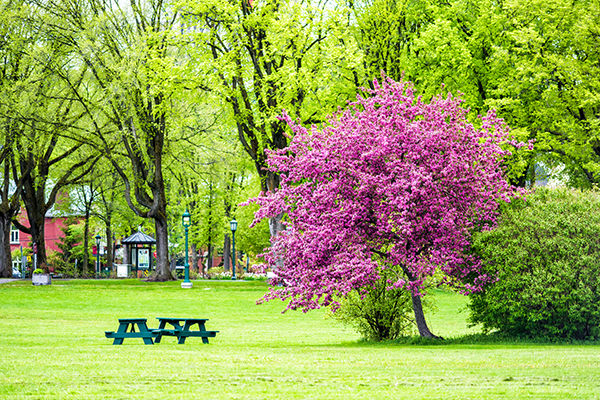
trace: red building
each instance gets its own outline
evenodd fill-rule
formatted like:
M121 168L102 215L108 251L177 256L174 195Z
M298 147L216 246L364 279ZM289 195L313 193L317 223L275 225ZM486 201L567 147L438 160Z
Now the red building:
M45 217L45 243L47 252L50 251L60 251L57 244L64 235L63 231L61 230L67 217L63 217L53 216L51 212L48 212ZM20 231L16 227L12 227L10 240L11 252L21 247L25 248L31 247L31 237L30 235ZM24 225L28 227L29 225L24 209L22 209L18 217L19 221Z

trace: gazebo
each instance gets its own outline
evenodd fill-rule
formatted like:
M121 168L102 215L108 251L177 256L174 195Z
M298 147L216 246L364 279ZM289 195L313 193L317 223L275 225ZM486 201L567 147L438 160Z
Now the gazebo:
M121 241L126 247L125 251L130 253L130 262L136 271L143 270L152 270L152 260L151 251L152 245L156 245L156 240L150 236L142 232L139 228L137 232Z

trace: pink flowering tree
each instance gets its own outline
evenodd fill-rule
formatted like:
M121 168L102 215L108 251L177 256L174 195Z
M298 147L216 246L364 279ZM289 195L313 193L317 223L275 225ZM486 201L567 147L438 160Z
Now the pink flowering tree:
M262 299L290 300L287 309L302 309L306 311L324 306L338 307L337 300L354 290L364 293L379 279L382 271L392 272L388 287L403 288L411 292L416 323L421 337L435 337L428 328L421 305L424 285L433 275L466 293L479 290L490 278L480 272L480 263L468 252L470 234L476 229L494 225L500 201L509 201L514 192L503 176L502 161L509 153L500 146L510 142L507 126L491 112L478 121L478 128L467 121L467 113L458 98L438 96L428 104L413 95L412 84L384 78L382 85L377 82L369 98L360 98L346 110L333 116L323 129L307 129L293 122L287 115L283 116L295 134L288 148L270 152L268 158L269 169L281 175L281 189L250 200L260 205L255 221L284 213L287 230L273 239L263 267L272 267L276 275L269 293Z

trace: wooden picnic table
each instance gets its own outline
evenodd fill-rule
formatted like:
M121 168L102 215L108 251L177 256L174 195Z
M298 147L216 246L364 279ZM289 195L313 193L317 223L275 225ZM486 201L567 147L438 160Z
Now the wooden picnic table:
M156 317L159 321L159 328L151 330L151 332L156 334L155 342L160 343L162 336L174 336L178 338L178 344L184 344L187 337L201 337L204 344L209 344L208 337L216 337L217 331L207 331L205 327L205 323L209 319L185 318L170 318ZM198 330L190 330L194 325L198 325ZM167 324L171 325L172 328L166 328Z
M119 319L119 327L117 332L109 331L104 332L107 338L114 338L113 345L121 345L125 338L142 338L146 345L153 345L153 338L157 336L147 328L147 318L135 318L133 319ZM134 330L136 325L138 327L138 331Z

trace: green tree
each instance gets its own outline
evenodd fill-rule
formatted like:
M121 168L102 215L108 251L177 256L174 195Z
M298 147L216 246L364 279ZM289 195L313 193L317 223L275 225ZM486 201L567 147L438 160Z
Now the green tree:
M226 112L221 112L213 122L201 119L213 118L212 113L198 113L195 121L186 121L180 128L188 131L186 144L177 146L174 155L178 162L172 165L178 167L169 169L170 175L176 179L172 180L172 189L181 203L179 210L174 216L177 221L175 231L181 232L180 220L183 209L188 209L192 216L193 223L190 230L191 266L195 269L198 265L197 251L205 247L208 251L208 269L212 267L212 260L216 249L223 249L225 271L231 266L230 255L231 240L229 222L233 218L239 218L241 214L237 205L251 196L257 195L260 190L260 185L249 159L239 149L240 145L230 127ZM252 219L249 215L244 224L240 222L240 234L253 238L262 237L259 233L260 229L250 229L250 233L246 231ZM249 238L241 248L239 240L236 250L249 249L245 244L253 241ZM210 108L210 102L203 106ZM174 236L182 237L180 233Z
M399 80L403 77L414 82L418 91L428 99L438 93L441 86L447 91L454 93L461 92L471 108L480 113L485 106L485 102L489 95L490 71L488 66L491 50L490 35L495 35L494 28L485 25L485 11L492 5L488 0L468 1L449 1L429 0L416 2L404 0L365 0L352 3L351 8L356 19L355 34L360 47L364 54L363 59L366 84L372 85L372 81L381 77L382 72L394 79Z
M489 106L497 108L511 126L522 129L537 140L536 145L538 160L550 165L558 163L565 165L571 185L587 187L600 183L600 84L600 3L596 1L519 1L499 3L493 24L502 28L502 34L496 37L497 42L491 64L498 78L493 100L488 101Z
M13 223L22 231L31 235L33 243L37 245L37 260L39 265L47 262L47 257L45 243L45 217L49 210L55 205L58 194L67 187L81 182L93 167L98 158L94 151L83 143L75 142L69 138L64 136L65 125L71 123L64 121L70 119L71 106L60 101L53 104L44 104L51 115L52 120L41 120L38 113L25 118L36 122L38 128L25 130L16 143L15 150L19 152L20 156L17 163L15 176L19 176L23 181L21 196L27 215L28 227L13 217ZM38 96L45 97L63 96L64 93L46 92Z
M397 79L403 74L415 83L417 92L429 99L443 84L445 90L454 93L461 92L474 117L494 107L508 123L519 140L536 139L535 152L520 152L508 161L510 180L521 186L535 181L540 164L565 167L572 184L587 186L598 183L600 146L597 142L600 106L598 69L599 51L597 44L600 30L600 6L597 1L529 1L455 0L447 1L429 0L417 2L401 0L366 0L352 3L356 24L355 35L362 51L367 80L378 77L382 71Z
M72 92L84 109L89 123L88 140L92 140L107 158L123 181L125 198L129 206L138 216L154 221L157 244L156 280L173 280L168 263L168 223L166 185L163 169L168 160L172 118L177 111L178 96L188 83L186 63L178 54L182 36L178 35L179 13L163 0L131 1L124 3L89 0L79 1L61 0L39 2L39 6L55 16L55 22L50 24L50 30L59 40L68 44L75 59L86 68L88 86L84 88L73 84L72 76L64 75L63 80L71 84Z
M80 121L81 114L72 98L66 94L67 89L57 78L55 70L68 68L68 61L63 46L45 35L38 23L40 17L30 3L18 1L8 1L1 4L8 18L2 19L1 28L3 32L1 48L4 61L0 78L2 104L1 104L4 133L3 162L4 170L3 183L15 190L10 201L6 191L2 201L9 206L3 216L8 216L17 206L17 195L21 199L27 212L28 224L23 224L12 215L12 223L22 231L30 234L38 250L37 257L39 264L46 263L46 252L44 236L44 217L55 203L57 195L63 188L80 180L89 170L96 160L93 150L83 143L73 141L69 137ZM82 83L82 75L76 75L75 84L79 87ZM8 170L11 170L12 182L8 180ZM8 225L5 217L3 225Z
M286 124L278 119L284 108L292 116L307 124L322 122L328 113L356 94L356 75L352 69L361 66L356 57L356 46L352 38L346 35L347 24L344 15L327 2L277 0L273 1L251 1L245 0L228 2L212 1L187 1L179 3L185 13L190 36L194 45L190 49L190 56L196 63L197 73L203 86L219 97L229 108L235 120L235 131L244 151L249 155L260 178L263 193L279 188L279 176L265 168L266 152L270 149L281 149L287 147ZM272 236L282 230L281 216L275 216L269 221Z
M0 57L3 61L0 70L0 135L1 139L0 160L1 173L0 180L0 278L12 277L10 242L10 234L13 217L20 211L20 190L24 179L19 180L15 177L16 186L13 186L13 169L15 161L14 144L20 127L11 115L11 105L6 98L6 94L10 87L16 84L21 76L26 72L22 70L20 61L24 54L20 48L22 43L28 40L23 28L16 23L17 17L21 9L15 10L11 1L1 1L0 6L0 11L4 17L0 21Z
M60 253L56 253L51 261L55 264L56 270L61 273L71 276L87 276L86 266L81 262L84 260L84 255L89 249L89 245L84 244L84 228L75 217L67 217L64 222L64 226L60 228L63 234L57 244L58 248L60 249Z

